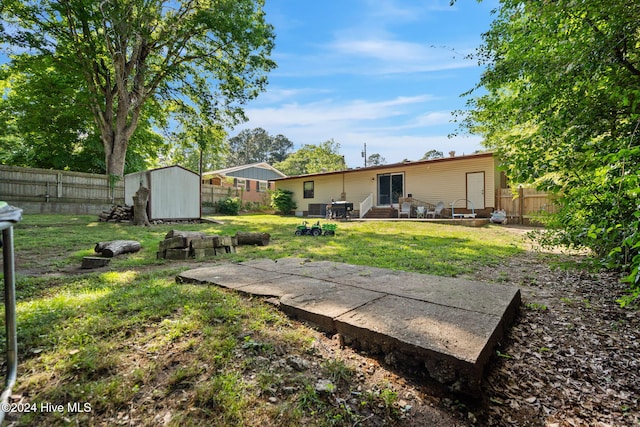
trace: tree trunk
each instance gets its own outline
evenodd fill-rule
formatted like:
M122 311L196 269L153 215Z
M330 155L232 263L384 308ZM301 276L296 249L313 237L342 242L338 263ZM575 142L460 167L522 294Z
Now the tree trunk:
M140 242L129 240L115 240L117 241L103 242L98 242L95 247L94 251L102 254L103 257L111 258L115 256L123 253L136 252L140 250L141 246Z
M237 245L249 245L268 246L270 239L270 234L266 233L237 232L235 236L237 240Z
M150 192L150 190L145 187L140 185L139 189L133 197L134 205L134 212L133 225L142 225L149 226L150 224L147 214L146 208Z
M105 150L105 156L106 174L122 177L124 176L124 170L128 141L124 135L120 135L119 132L110 131L102 137ZM105 144L105 139L110 140Z

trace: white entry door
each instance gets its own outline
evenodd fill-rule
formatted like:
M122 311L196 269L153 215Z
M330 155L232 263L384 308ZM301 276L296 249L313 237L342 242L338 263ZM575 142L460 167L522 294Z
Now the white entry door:
M474 209L485 209L485 179L484 172L475 172L466 174L467 184L467 198L473 205ZM471 209L471 206L467 206L468 209Z

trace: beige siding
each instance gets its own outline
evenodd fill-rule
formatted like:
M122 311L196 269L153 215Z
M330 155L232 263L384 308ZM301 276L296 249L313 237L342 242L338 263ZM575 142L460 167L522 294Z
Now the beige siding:
M332 199L337 200L341 200L341 194L343 190L343 174L337 175L319 175L284 181L276 181L276 189L281 189L288 190L293 192L293 199L297 205L296 212L297 215L302 215L303 211L307 211L309 204L326 204L330 203ZM306 181L314 181L314 198L304 198L304 193L303 186Z
M405 195L411 194L414 198L424 202L435 204L441 201L448 207L451 202L460 199L466 199L466 174L474 172L484 172L484 189L485 209L495 208L495 191L499 186L499 176L495 159L490 156L471 157L465 158L445 159L438 161L404 164L378 168L365 168L361 170L350 170L343 173L332 173L285 179L276 181L276 188L290 190L297 205L297 214L307 211L309 204L330 203L332 199L341 200L344 192L344 199L354 203L354 209L358 209L360 203L370 194L374 194L374 205L378 205L377 194L378 175L392 173L404 173ZM304 181L314 181L314 198L303 199L303 185ZM465 207L465 203L461 202L455 207Z
M480 157L447 162L427 163L420 167L408 169L405 176L405 188L407 193L411 193L413 197L425 202L435 204L441 201L448 207L449 203L459 199L466 199L466 179L467 173L478 172L484 172L484 188L485 208L495 207L495 191L496 173L495 160L491 157ZM466 205L462 202L455 207L463 207Z

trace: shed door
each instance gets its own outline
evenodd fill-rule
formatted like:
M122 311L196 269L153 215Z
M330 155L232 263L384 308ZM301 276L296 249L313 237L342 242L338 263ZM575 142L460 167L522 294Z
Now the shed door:
M466 173L467 185L467 194L466 198L472 203L474 209L485 209L485 181L484 172L476 172L472 173ZM471 206L468 205L467 208L471 210Z

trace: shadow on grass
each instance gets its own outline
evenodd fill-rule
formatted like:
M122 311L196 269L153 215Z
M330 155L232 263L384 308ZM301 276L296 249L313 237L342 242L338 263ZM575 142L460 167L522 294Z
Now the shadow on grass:
M140 402L144 394L158 384L157 397L165 398L188 388L194 401L211 399L210 391L204 388L198 392L195 387L196 382L207 383L207 377L215 378L218 370L233 362L236 356L234 352L243 342L243 336L285 319L281 314L260 304L252 304L236 295L213 287L182 285L175 284L173 274L164 273L138 274L134 272L95 274L73 278L50 294L34 292L45 296L22 300L18 305L18 357L20 365L17 392L26 394L30 403L52 402L66 404L70 402L88 402L92 413L71 415L81 424L104 414L116 415L118 411L128 411L134 401ZM64 424L67 413L46 413L41 411L22 416L20 423L24 425L47 425ZM195 369L185 373L183 363L193 364ZM236 409L231 405L222 411L232 415ZM47 280L42 280L38 286L48 287ZM241 384L227 386L237 388L240 393Z

